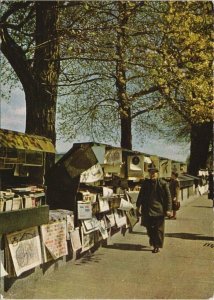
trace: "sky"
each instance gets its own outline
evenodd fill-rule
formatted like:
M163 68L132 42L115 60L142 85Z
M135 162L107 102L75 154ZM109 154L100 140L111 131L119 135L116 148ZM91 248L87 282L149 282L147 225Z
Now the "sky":
M0 100L0 128L18 131L21 132L25 132L25 119L26 113L24 92L20 88L16 88L12 91L10 99L8 103L3 100ZM133 140L133 150L139 151L144 153L156 155L179 161L185 162L189 154L189 145L171 144L165 142L167 141L152 138L151 140L146 142L146 144L142 147L138 145ZM74 140L73 143L69 142L64 141L57 136L56 149L57 153L64 153L71 149L74 142L86 142L86 140L82 140L79 136L78 140ZM108 144L114 146L118 146L109 141Z

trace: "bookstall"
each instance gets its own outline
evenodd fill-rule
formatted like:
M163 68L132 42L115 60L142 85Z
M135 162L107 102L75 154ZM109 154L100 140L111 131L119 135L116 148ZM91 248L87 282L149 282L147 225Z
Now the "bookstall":
M51 209L60 209L71 210L74 215L74 221L75 235L81 241L78 248L83 252L91 248L100 242L109 238L116 231L132 227L137 221L135 206L141 179L143 179L147 171L147 165L152 161L147 157L139 152L122 149L118 147L113 147L109 145L94 143L78 143L73 146L46 174L47 194L47 201Z
M0 266L1 292L4 288L3 276L8 276L14 273L17 277L22 272L34 267L40 263L41 259L38 248L38 225L49 223L49 208L46 202L46 189L44 185L45 161L46 153L55 153L54 147L50 140L44 137L26 134L10 130L0 129L0 250Z
M11 139L1 144L1 195L0 232L4 237L4 266L1 258L1 278L22 278L26 272L35 268L42 272L66 259L79 257L78 255L107 243L113 234L120 231L123 235L127 230L131 230L137 221L136 210L136 202L142 180L149 176L148 169L149 164L153 162L159 168L161 177L168 178L175 167L180 168L180 163L163 158L104 144L92 143L77 143L46 172L44 172L45 153L49 152L54 153L54 146L45 138L3 131L4 135L9 134ZM46 189L42 182L35 179L41 177L41 172L44 177ZM40 177L34 174L40 172ZM17 140L21 137L21 142ZM12 145L9 141L13 141Z
M160 171L160 176L166 178L170 177L172 169L172 161L166 158L163 158L108 145L95 143L90 143L77 143L50 169L46 175L47 193L47 201L51 209L57 209L72 210L74 217L74 222L75 236L79 241L77 249L79 249L83 252L91 248L99 242L108 240L114 232L130 230L137 223L136 211L136 202L142 180L149 176L148 171L148 166L153 161ZM181 168L179 162L175 162L177 168Z

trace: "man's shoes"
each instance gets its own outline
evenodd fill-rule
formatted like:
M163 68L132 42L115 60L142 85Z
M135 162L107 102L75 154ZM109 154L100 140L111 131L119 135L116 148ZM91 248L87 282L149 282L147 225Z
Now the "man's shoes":
M152 251L152 253L158 253L160 251L159 248L154 248Z

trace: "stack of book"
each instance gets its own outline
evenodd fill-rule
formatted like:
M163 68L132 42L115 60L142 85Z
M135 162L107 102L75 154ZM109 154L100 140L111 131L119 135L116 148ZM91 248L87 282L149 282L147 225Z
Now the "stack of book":
M21 209L37 207L45 204L45 193L44 189L33 186L32 186L27 187L14 188L4 191L0 191L0 212L8 211L12 211Z

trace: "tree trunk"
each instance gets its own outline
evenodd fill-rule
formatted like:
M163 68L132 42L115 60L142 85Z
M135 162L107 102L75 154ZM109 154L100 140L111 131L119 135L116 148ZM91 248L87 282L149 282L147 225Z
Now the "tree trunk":
M33 72L34 76L34 81L24 87L26 98L26 132L41 135L50 138L55 146L56 140L55 123L56 115L57 89L60 65L59 60L59 44L57 31L58 17L57 1L39 1L35 3L36 7L36 48L34 58ZM54 164L54 155L48 155L46 162L46 170Z
M51 138L54 145L56 140L55 133L55 120L57 96L57 88L59 73L59 44L57 34L58 13L57 2L53 1L38 1L35 3L36 7L36 48L34 56L34 63L32 71L34 75L34 82L31 83L31 86L27 85L24 87L26 95L27 114L26 125L26 130L28 133L33 132Z
M57 92L57 88L59 72L59 43L57 34L58 14L58 1L35 1L36 15L35 44L34 62L33 67L30 63L25 54L25 52L15 41L11 36L7 28L7 22L2 26L1 33L2 40L1 49L7 59L16 73L22 85L25 92L26 104L26 133L41 135L51 139L54 145L56 141L55 126L56 110ZM46 161L46 169L50 167L54 162L54 155L48 155ZM19 6L23 5L21 2ZM26 7L28 4L26 1Z
M117 40L116 53L118 57L116 64L116 84L119 109L121 125L121 147L132 150L132 140L131 127L132 123L131 114L131 110L129 101L126 89L127 82L126 77L126 65L125 61L126 49L126 38L125 27L128 20L128 16L126 6L127 4L122 2L118 2L118 9L119 13L118 20L118 25L119 29L117 32Z
M213 123L209 122L210 123L206 123L197 125L192 125L191 132L191 136L190 157L190 161L188 169L189 174L191 174L197 176L198 174L199 169L203 169L207 167L207 163L208 155L210 147L213 147L212 141Z
M128 110L126 112L127 116L125 118L121 117L121 147L127 149L132 150L132 137L131 128L132 126L131 111L129 107Z

